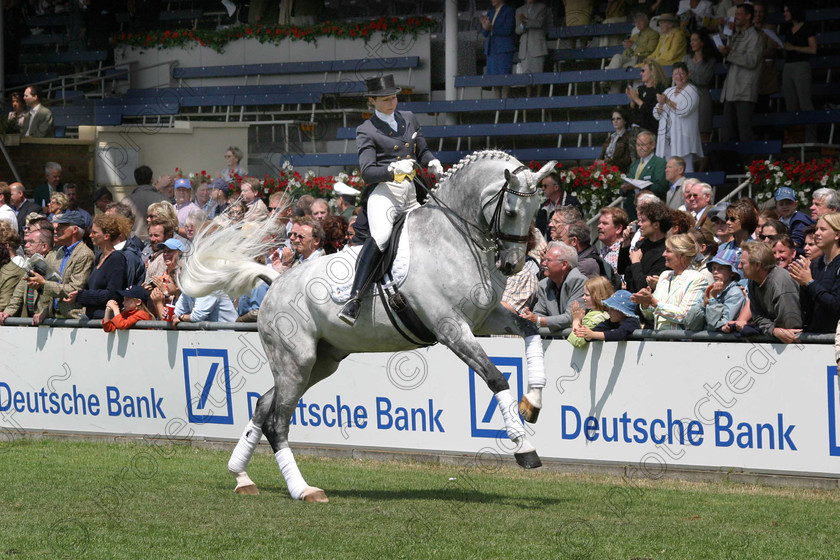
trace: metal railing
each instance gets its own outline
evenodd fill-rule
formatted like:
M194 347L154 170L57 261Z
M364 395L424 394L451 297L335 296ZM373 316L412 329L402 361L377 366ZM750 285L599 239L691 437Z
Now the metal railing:
M676 341L706 343L781 343L777 338L762 335L746 337L714 331L686 331L670 330L656 331L648 329L638 329L627 340ZM165 321L139 321L132 330L200 331L231 331L258 332L257 323L219 322L181 322L175 326ZM102 320L72 319L45 319L38 328L67 328L102 329ZM799 337L801 344L835 344L835 333L800 333ZM8 327L32 327L32 318L7 318L4 324ZM571 333L571 329L566 329L553 336L542 336L546 339L564 339Z

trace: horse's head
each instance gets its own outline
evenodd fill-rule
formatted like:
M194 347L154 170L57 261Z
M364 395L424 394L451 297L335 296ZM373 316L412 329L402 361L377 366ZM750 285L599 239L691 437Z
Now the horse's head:
M510 276L520 271L525 262L530 226L539 207L538 193L540 181L550 173L556 163L552 160L535 173L531 172L526 166L521 165L504 169L504 182L500 185L496 180L485 190L482 199L484 218L490 226L490 235L496 241L498 250L496 266L504 274Z

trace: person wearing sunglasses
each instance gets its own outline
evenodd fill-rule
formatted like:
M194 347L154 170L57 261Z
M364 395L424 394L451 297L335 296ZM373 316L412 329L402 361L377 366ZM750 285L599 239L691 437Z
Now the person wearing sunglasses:
M725 216L724 220L726 224L728 233L732 236L731 240L719 247L719 250L740 248L745 242L750 240L751 236L758 224L758 217L754 206L748 199L738 199L726 208Z
M270 257L274 269L281 273L292 267L318 258L324 254L323 244L325 235L321 224L312 218L296 218L288 237L291 243L291 247L285 247L275 250Z

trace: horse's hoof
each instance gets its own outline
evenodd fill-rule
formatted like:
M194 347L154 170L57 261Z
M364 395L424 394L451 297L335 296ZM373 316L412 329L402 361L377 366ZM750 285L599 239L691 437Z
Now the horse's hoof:
M318 503L328 503L329 501L325 493L322 489L314 487L308 487L302 494L300 500L305 502Z
M259 495L259 491L255 484L250 484L246 485L235 487L235 493L242 495Z
M536 406L528 400L527 396L523 396L519 403L519 413L527 423L536 423L540 412L541 408Z
M530 451L523 453L515 453L514 455L517 462L520 467L527 469L532 469L541 467L542 465L541 461L536 451Z

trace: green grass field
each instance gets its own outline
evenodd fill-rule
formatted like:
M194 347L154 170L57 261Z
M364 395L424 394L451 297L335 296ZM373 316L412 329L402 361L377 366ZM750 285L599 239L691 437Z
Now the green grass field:
M306 481L326 489L330 504L304 504L290 500L272 455L258 453L248 471L263 493L252 498L233 494L233 478L225 471L229 452L181 446L155 446L47 440L19 440L0 449L0 558L192 558L332 558L703 559L838 558L840 554L840 491L781 489L721 483L713 484L636 480L518 470L507 466L489 471L470 467L310 458L298 458Z

